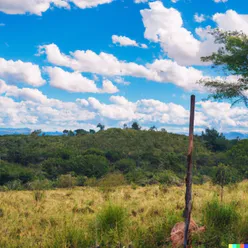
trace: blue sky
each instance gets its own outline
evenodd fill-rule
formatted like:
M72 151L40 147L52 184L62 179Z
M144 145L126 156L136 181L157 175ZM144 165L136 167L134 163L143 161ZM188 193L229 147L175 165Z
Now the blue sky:
M32 129L41 128L46 131L83 128L94 128L99 121L109 127L116 126L120 127L125 123L129 124L138 120L144 128L154 125L175 132L187 132L190 94L194 93L197 97L196 130L200 131L206 127L214 127L224 132L233 131L246 132L248 121L248 111L242 106L231 108L230 103L202 102L208 92L196 83L200 78L223 76L221 72L212 71L210 67L200 61L200 57L210 54L218 49L212 38L208 33L209 29L217 27L227 30L241 30L248 34L248 8L243 0L166 0L160 1L138 0L4 0L0 0L0 127L14 128L27 127Z

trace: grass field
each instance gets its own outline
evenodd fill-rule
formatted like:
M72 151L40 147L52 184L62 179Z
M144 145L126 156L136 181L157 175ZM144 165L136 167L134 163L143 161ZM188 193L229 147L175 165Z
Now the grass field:
M65 190L37 191L18 191L0 192L0 247L6 248L23 247L27 248L44 247L60 247L64 248L87 247L140 247L144 248L165 247L172 247L169 240L172 227L178 222L182 221L182 214L184 206L184 187L163 187L159 186L143 187L136 187L126 186L110 190L86 187ZM219 189L209 184L194 187L193 217L199 225L206 225L206 233L193 237L193 247L227 247L228 243L248 242L248 181L225 189L223 205L217 201Z

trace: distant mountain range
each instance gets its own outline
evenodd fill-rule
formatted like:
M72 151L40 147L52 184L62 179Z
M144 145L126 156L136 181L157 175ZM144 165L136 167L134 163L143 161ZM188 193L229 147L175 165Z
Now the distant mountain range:
M19 135L17 134L29 135L32 131L31 129L27 128L0 128L0 135ZM230 140L232 139L236 139L238 137L241 139L248 139L248 134L237 132L230 132L228 133L223 133L226 138ZM44 132L45 135L50 136L59 136L63 135L63 133L58 131L54 131L56 132Z
M0 128L0 135L16 135L20 134L27 135L31 134L32 130L28 128ZM64 134L61 132L55 131L57 132L42 132L46 135L51 136L59 136Z
M32 130L28 128L15 128L17 129L11 128L0 128L0 135L8 135L19 134L23 134L27 135L31 133Z
M235 138L239 137L239 139L246 139L248 138L248 134L237 132L231 132L229 133L223 133L226 138L230 140L233 139L237 139Z

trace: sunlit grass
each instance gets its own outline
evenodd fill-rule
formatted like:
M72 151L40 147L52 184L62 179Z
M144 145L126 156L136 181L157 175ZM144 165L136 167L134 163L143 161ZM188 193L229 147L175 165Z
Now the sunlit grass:
M157 186L145 187L138 187L125 186L117 187L110 191L103 191L102 189L86 187L85 188L63 189L44 191L38 193L34 191L18 191L0 192L0 248L21 247L62 247L66 248L87 247L121 247L136 247L140 248L171 247L169 240L171 228L179 221L183 221L182 214L184 206L184 187L170 187L166 190L162 187ZM235 241L240 242L248 241L248 232L244 226L248 227L247 221L248 217L248 182L243 182L236 187L225 188L224 204L232 204L240 217L238 223L240 227L236 234ZM193 187L194 200L193 205L193 217L199 225L209 224L213 216L208 211L207 222L204 210L208 202L213 202L214 197L218 199L219 189L209 183L204 185ZM227 215L233 209L228 209ZM115 220L119 220L115 226ZM208 247L203 245L198 247ZM115 215L112 219L111 214Z

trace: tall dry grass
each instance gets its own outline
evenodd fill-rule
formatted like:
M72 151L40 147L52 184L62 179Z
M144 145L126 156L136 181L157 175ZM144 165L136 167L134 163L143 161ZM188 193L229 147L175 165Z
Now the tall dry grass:
M138 187L122 186L106 192L101 189L88 187L45 191L40 192L24 191L18 191L0 192L0 248L7 248L39 248L59 248L115 247L130 247L141 248L172 247L169 239L171 230L176 223L182 221L182 214L184 206L184 187L171 187L165 188L157 186L145 187ZM193 238L193 247L207 247L216 248L227 247L229 240L235 243L248 242L248 182L244 182L235 187L225 189L224 204L219 203L219 189L209 183L201 186L194 186L193 218L200 225L206 225L206 232Z

